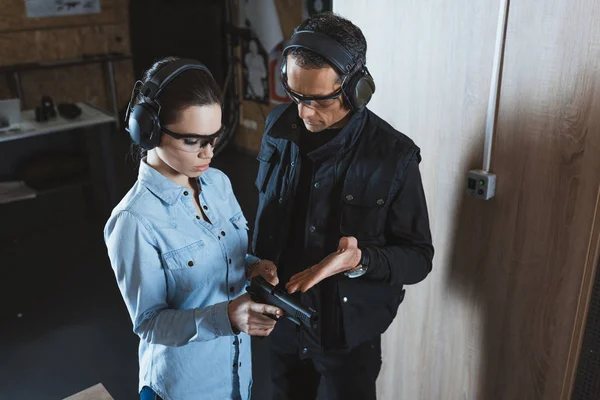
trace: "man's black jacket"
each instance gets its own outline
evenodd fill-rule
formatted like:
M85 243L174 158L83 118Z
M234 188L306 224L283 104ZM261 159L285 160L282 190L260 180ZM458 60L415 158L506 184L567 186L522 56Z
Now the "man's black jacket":
M357 238L360 250L370 259L368 272L361 277L352 279L340 274L327 279L318 285L336 296L317 296L317 304L310 304L326 318L336 318L333 324L323 324L323 329L336 330L345 348L352 348L383 333L391 323L404 296L403 285L417 283L425 278L431 270L434 250L432 244L427 207L418 166L421 159L419 149L411 140L367 109L353 115L338 135L323 147L309 153L314 168L304 229L304 240L296 258L308 263L299 269L308 268L336 250L339 238L343 236L353 236ZM278 264L288 242L290 223L298 181L301 158L297 144L300 134L314 134L304 130L296 105L290 103L278 106L269 114L258 158L260 165L255 184L259 192L259 201L252 242L252 251L259 257L274 261L279 267L279 277L287 279L299 270L285 271L289 266ZM332 332L321 332L322 336L331 336Z

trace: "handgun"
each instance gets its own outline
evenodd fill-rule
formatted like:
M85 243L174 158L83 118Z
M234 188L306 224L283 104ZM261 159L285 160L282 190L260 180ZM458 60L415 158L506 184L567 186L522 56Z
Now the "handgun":
M284 316L294 323L306 329L316 329L318 322L318 312L310 307L305 305L291 295L266 281L264 277L257 275L252 279L251 284L245 288L254 302L267 304L281 308L285 312ZM275 316L268 315L270 318L277 319Z

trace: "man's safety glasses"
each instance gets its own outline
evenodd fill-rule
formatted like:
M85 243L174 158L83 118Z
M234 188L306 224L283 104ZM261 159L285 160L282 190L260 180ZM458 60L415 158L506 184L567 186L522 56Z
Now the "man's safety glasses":
M284 89L292 101L298 104L301 103L311 108L317 108L322 109L327 108L336 103L336 99L340 97L343 92L341 87L337 90L329 95L309 96L298 93L292 90L287 83L286 79L282 79L282 82Z

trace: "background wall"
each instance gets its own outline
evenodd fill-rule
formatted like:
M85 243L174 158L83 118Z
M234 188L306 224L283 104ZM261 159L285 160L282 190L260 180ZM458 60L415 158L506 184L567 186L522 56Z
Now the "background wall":
M242 99L240 110L240 121L242 122L238 128L234 141L235 145L240 149L246 152L255 154L259 151L265 124L266 117L270 111L276 104L270 103L268 105ZM274 0L282 31L285 40L289 40L293 32L294 28L302 22L303 8L303 1ZM243 94L245 90L243 87L240 90ZM239 52L240 56L243 64L243 57ZM240 63L240 77L242 72ZM251 123L244 125L244 121ZM239 80L241 85L242 79Z
M428 200L436 253L433 272L424 282L407 289L407 296L392 327L384 335L384 364L378 385L380 399L557 399L568 395L571 372L577 357L582 319L598 253L599 226L596 215L600 175L600 5L594 0L517 1L511 3L497 130L492 158L492 171L498 175L497 197L487 203L464 197L467 170L481 167L485 117L500 1L382 0L375 4L354 0L334 2L334 10L359 25L368 39L368 65L379 87L370 108L418 143L424 156L421 169Z
M27 18L24 0L3 0L0 16L0 66L24 63L45 62L78 58L85 54L93 54L115 52L130 53L129 29L128 0L101 0L101 13L96 14L43 18ZM51 95L55 103L61 102L88 101L97 106L110 110L110 97L101 64L88 65L24 72L21 76L26 108L33 108L38 105L43 94ZM115 77L120 108L126 106L133 83L133 74L130 60L115 62ZM0 98L17 97L12 77L0 73Z

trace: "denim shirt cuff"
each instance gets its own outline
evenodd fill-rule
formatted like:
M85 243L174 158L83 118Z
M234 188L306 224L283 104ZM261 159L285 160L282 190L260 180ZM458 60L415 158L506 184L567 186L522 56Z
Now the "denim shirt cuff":
M218 336L235 336L231 323L228 313L228 308L229 302L223 302L214 305L211 311L213 324L215 331Z
M246 278L248 275L248 271L251 266L261 261L261 259L251 254L246 254L245 259L245 266Z

